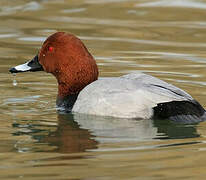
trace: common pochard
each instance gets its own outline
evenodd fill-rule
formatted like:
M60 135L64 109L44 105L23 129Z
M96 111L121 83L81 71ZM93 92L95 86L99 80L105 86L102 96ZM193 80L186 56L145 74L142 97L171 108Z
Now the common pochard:
M163 119L167 118L176 121L182 121L190 123L202 121L206 119L205 109L194 99L186 92L168 83L149 75L141 73L133 73L118 77L104 78L98 79L98 68L94 59L85 46L82 41L75 36L71 34L63 32L57 32L48 37L43 44L39 52L30 62L11 68L9 72L14 73L30 71L43 71L54 74L58 82L58 92L56 104L58 108L62 110L95 115L108 116L123 118L134 118L139 119L158 118Z

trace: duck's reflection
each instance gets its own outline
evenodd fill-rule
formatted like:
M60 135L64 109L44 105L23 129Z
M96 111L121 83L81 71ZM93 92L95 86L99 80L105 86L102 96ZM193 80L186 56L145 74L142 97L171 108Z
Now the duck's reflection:
M155 120L150 119L144 120L124 119L120 119L108 117L103 117L91 116L76 114L73 117L75 122L79 124L81 129L88 129L95 138L99 143L108 142L115 142L119 141L120 142L125 141L123 142L134 141L147 141L155 139L179 139L197 137L201 136L197 132L196 125L192 125L180 124L174 123L169 120L159 120L155 119Z
M58 147L54 150L63 153L82 152L87 151L85 150L93 149L97 148L97 142L94 138L94 136L90 133L88 129L85 129L81 128L79 124L75 121L74 120L73 115L69 114L59 114L58 117L58 125L56 131L48 133L48 135L41 138L39 142L49 143L49 145Z
M86 115L76 114L58 114L58 124L51 129L48 125L40 125L36 123L32 124L30 121L30 125L26 127L28 129L22 131L22 126L18 125L18 123L13 124L13 127L18 128L14 134L19 136L25 134L30 136L36 141L32 145L30 151L42 151L46 152L50 151L64 153L84 152L85 151L98 148L98 144L107 143L111 143L122 142L126 143L129 142L152 141L156 139L169 139L190 138L199 136L196 129L196 125L192 125L174 124L169 121L155 120L142 120L124 119L120 119L105 117L90 116Z
M190 138L199 137L200 135L197 131L197 124L189 124L191 125L186 124L182 124L174 123L169 120L154 120L154 126L158 128L157 139L179 139Z

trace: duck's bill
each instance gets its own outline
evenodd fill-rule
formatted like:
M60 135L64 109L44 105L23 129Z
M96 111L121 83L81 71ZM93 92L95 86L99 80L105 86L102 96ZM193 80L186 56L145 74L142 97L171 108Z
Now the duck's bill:
M32 60L28 62L14 67L9 70L11 73L27 72L29 71L33 72L38 71L43 71L43 67L41 65L38 60L38 55L36 55Z

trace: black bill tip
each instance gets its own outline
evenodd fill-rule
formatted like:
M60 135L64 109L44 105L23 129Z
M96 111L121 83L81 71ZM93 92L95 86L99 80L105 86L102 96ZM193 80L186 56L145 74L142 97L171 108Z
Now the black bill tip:
M18 72L14 67L10 69L9 72L12 73L17 73Z

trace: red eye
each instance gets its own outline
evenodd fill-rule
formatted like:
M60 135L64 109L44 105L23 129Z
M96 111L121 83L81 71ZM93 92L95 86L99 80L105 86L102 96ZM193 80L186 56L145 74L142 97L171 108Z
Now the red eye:
M51 53L52 52L54 48L51 46L49 46L48 49Z

